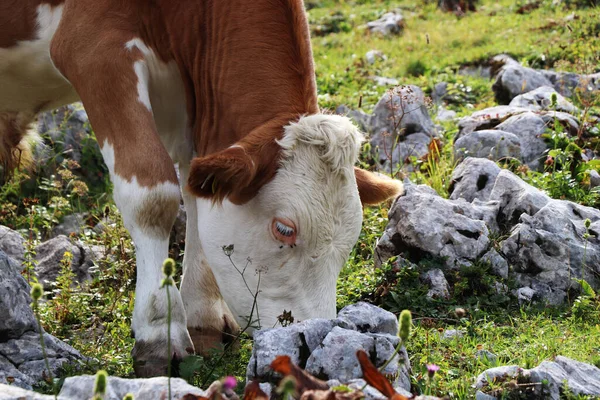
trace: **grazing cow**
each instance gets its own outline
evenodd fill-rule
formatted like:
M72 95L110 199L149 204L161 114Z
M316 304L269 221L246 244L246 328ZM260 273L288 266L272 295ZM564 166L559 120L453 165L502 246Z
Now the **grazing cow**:
M138 377L164 373L166 366L167 315L166 296L160 289L162 260L166 259L169 235L182 195L187 214L187 233L182 284L172 295L172 349L177 358L195 350L202 352L236 332L251 314L262 327L272 327L285 309L298 320L319 317L334 318L336 279L358 237L362 219L362 204L373 204L400 194L401 184L354 167L362 137L347 118L319 113L308 26L302 0L0 0L0 160L9 169L22 144L25 128L37 112L78 100L84 103L114 185L113 196L136 247L137 267L136 295L132 327L136 341L133 354ZM183 191L179 186L174 163L179 165ZM233 252L222 247L233 243Z

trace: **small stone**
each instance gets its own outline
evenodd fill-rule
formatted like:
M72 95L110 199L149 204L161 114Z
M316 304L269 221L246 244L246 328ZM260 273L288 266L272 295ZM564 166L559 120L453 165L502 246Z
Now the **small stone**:
M345 307L338 313L338 320L347 321L356 326L358 331L364 333L368 332L373 333L385 333L396 336L398 329L398 320L394 314L371 304L363 302L359 302Z
M497 364L498 358L495 354L487 350L478 350L475 355L475 357L477 360L489 363L493 365Z
M375 33L379 33L385 36L392 34L400 34L405 27L404 17L398 13L390 12L385 14L377 20L367 23L367 27L370 32Z
M487 370L482 373L477 377L475 386L477 389L481 389L490 385L496 382L500 382L517 377L517 376L523 372L523 371L519 366L515 365L509 366L503 366L491 368Z
M520 305L532 302L533 299L535 295L535 291L532 288L528 287L522 287L517 290L517 297Z
M368 64L373 64L378 60L383 60L383 61L387 60L387 56L382 52L378 50L371 50L366 53L365 57L367 61Z
M463 338L464 334L461 330L451 329L446 329L448 330L444 330L442 337L443 340L447 340L458 339Z
M421 278L430 288L426 296L430 298L446 299L450 299L449 285L446 279L442 270L438 269L432 269L421 275Z

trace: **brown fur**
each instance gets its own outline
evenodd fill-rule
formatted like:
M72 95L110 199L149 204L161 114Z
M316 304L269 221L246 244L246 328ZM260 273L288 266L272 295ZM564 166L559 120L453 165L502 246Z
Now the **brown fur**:
M0 112L0 164L3 168L6 176L8 174L19 165L28 166L30 159L30 148L26 142L27 131L32 121L34 116L26 113L8 112Z
M363 205L372 205L377 204L400 195L403 193L403 186L401 182L397 180L393 180L389 178L380 176L371 172L355 167L355 175L361 201Z

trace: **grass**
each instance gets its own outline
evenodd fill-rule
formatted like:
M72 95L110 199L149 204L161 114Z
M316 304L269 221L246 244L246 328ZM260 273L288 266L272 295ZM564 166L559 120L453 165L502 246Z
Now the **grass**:
M533 67L588 73L600 70L600 11L592 7L577 10L567 7L553 7L550 0L542 0L539 7L524 15L516 12L523 2L481 0L478 11L462 17L436 10L434 2L411 0L308 0L320 103L321 107L334 109L342 103L357 109L361 98L363 111L369 112L388 88L377 86L370 77L376 75L399 79L402 84L416 84L430 94L436 82L448 82L448 107L463 116L495 104L490 79L458 74L461 67L483 65L490 57L504 52ZM447 274L454 288L450 301L431 300L419 278L421 271L440 266L440 260L420 260L419 265L389 262L379 269L374 267L373 250L387 223L389 204L365 209L363 230L338 281L337 308L365 299L398 314L404 308L413 311L414 330L407 344L413 367L413 388L425 390L427 379L426 363L435 363L441 367L433 382L433 393L458 399L475 398L474 378L491 365L474 357L481 348L496 353L500 365L516 364L528 369L558 354L600 366L600 314L596 298L580 298L562 309L516 303L509 295L495 293L487 266L478 264ZM131 355L133 344L130 327L135 287L134 248L110 196L102 193L109 188L104 167L97 171L101 184L85 186L86 178L80 165L65 161L60 143L54 143L54 177L41 181L20 172L0 189L0 217L3 224L20 231L27 238L28 264L34 264L32 250L64 216L76 212L89 212L88 229L79 238L89 245L103 245L107 253L90 281L81 285L70 285L69 269L65 267L56 287L50 289L50 299L38 307L44 328L96 361L82 366L83 372L94 373L101 368L110 374L130 378L133 374ZM600 138L591 128L583 137L567 139L556 125L547 132L557 164L539 173L514 164L505 165L535 186L544 189L554 197L570 199L591 206L599 206L600 192L588 189L586 169L598 167L581 161L581 150L599 148ZM251 340L243 336L238 350L223 357L189 357L180 366L180 373L196 386L230 374L243 381L251 350ZM442 123L440 147L427 160L413 160L414 172L400 171L414 182L427 184L446 197L453 166L452 141L458 130L455 122ZM399 7L407 20L404 34L387 38L366 33L363 24ZM92 137L82 151L85 170L97 162L98 154ZM388 58L368 65L363 56L371 49L381 50ZM462 339L442 340L440 331L457 328L464 332ZM591 116L599 110L591 99L575 98L574 102L581 108L589 107ZM90 229L101 221L106 228L99 233ZM361 161L365 167L372 163L365 150ZM457 316L456 309L465 309L465 316ZM565 19L575 11L577 18ZM50 392L47 386L39 390Z

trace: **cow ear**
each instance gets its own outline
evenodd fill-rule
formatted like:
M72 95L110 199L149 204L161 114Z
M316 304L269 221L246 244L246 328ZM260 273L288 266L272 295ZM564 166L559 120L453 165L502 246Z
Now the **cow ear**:
M372 205L380 203L391 198L394 198L402 194L404 190L402 182L377 174L355 167L355 175L361 202L364 205Z
M220 203L226 198L234 204L239 205L246 203L256 195L262 186L268 182L274 177L279 161L280 146L276 142L277 138L272 135L266 136L264 130L256 130L242 140L222 151L203 157L195 158L191 162L187 188L190 192L199 197L209 199L216 203Z

